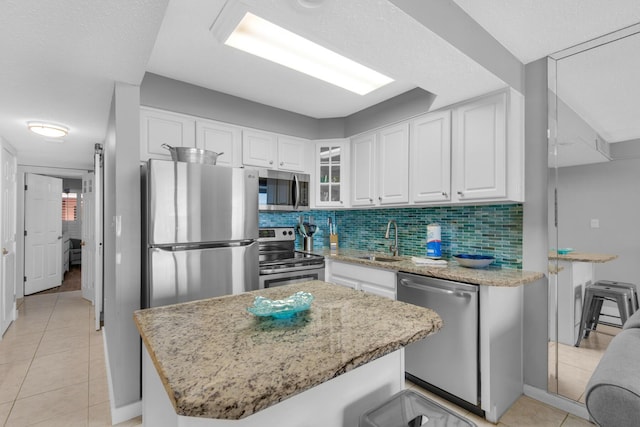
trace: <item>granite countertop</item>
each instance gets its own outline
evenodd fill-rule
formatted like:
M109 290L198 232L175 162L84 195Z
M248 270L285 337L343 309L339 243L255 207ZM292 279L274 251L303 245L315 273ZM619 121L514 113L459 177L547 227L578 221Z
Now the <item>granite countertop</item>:
M549 259L556 259L561 261L576 262L604 263L618 258L618 255L606 254L591 253L577 252L571 252L567 254L559 254L554 251L549 252Z
M356 291L348 288L319 281L312 281L229 296L136 311L134 319L146 347L178 415L223 419L241 419L294 395L302 392L438 331L442 326L442 319L432 310ZM298 291L311 292L315 298L310 309L290 319L257 318L246 311L258 294L271 299L283 299Z
M369 252L345 249L340 249L336 251L325 249L314 253L325 256L326 259L331 259L395 271L412 273L426 276L461 282L479 285L507 287L514 287L533 282L543 277L545 273L511 269L490 267L479 269L468 268L459 266L455 260L449 260L447 267L438 267L417 265L408 257L401 256L393 257L386 254L375 254L389 258L397 258L398 262L381 262L373 260L361 259L357 257L372 254Z

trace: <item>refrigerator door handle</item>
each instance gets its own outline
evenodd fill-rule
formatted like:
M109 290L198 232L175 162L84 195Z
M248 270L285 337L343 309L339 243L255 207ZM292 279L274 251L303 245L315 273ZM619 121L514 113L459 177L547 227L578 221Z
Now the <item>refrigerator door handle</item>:
M294 184L295 188L295 192L294 209L298 209L300 200L300 187L299 180L297 174L293 174Z
M153 249L169 252L203 249L221 248L228 247L233 247L248 246L257 242L254 240L243 240L241 241L218 243L211 243L189 244L165 245L154 245L150 248Z

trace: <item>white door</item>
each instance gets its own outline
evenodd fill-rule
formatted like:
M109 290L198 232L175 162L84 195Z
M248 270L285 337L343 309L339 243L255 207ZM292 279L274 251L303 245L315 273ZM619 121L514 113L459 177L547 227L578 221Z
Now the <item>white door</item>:
M2 179L0 183L1 195L0 207L1 205L0 218L1 225L0 232L0 241L2 246L0 287L0 338L14 319L15 315L15 265L16 259L15 255L16 239L16 163L15 156L3 148L0 157L1 163Z
M42 291L60 285L62 280L61 270L62 232L62 183L61 179L32 174L26 174L25 209L25 275L24 294L27 295Z
M86 221L92 221L94 232L94 262L93 266L94 270L94 300L95 322L95 330L100 330L103 295L103 291L102 268L103 264L102 253L102 231L103 227L102 198L102 171L103 167L102 162L102 155L101 151L96 151L94 158L94 186L93 190L94 208L94 213L93 218L86 217Z
M94 210L94 173L88 173L83 176L81 210L82 232L81 255L81 286L83 298L88 300L94 303L94 291L95 287L94 278L94 249L95 245Z

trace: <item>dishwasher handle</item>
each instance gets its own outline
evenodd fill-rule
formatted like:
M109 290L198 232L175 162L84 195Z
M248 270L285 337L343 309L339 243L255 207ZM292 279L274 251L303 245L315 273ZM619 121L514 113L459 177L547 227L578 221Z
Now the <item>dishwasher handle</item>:
M442 288L431 285L421 284L415 282L411 280L403 277L400 281L400 285L403 286L416 289L423 291L444 294L453 296L461 298L468 298L472 297L472 293L458 290Z

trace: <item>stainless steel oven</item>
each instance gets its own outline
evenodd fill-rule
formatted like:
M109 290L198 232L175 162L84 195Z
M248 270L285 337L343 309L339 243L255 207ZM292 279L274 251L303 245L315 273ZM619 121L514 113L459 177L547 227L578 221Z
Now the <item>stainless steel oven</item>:
M314 254L295 250L295 243L296 235L293 227L259 228L259 288L266 288L312 280L324 280L324 257Z

